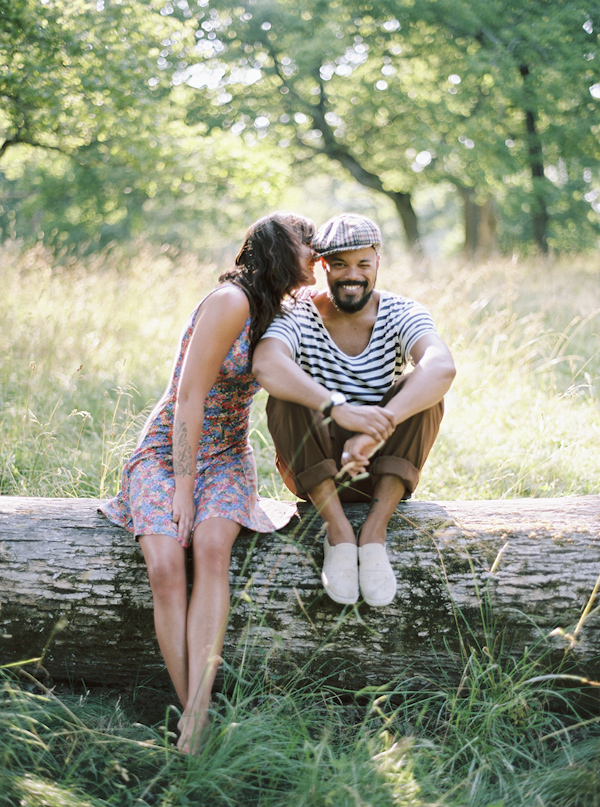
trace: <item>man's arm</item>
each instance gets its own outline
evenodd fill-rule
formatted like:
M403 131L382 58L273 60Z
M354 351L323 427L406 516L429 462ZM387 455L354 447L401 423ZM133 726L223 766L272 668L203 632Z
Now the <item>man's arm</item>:
M318 410L329 400L330 391L316 381L293 360L288 345L279 339L268 336L260 341L254 352L252 371L259 383L268 393L281 400L295 402L313 410ZM392 412L377 406L358 406L347 403L332 408L331 417L338 425L351 431L367 434L379 442L391 435L394 427Z
M456 370L450 351L441 338L435 333L428 333L417 340L410 351L410 356L415 365L413 370L406 375L406 380L401 390L387 403L386 408L394 414L395 426L441 401L453 382Z
M411 358L415 363L414 369L406 375L406 380L401 390L386 404L386 409L393 415L395 427L417 413L433 406L441 400L449 389L456 374L455 366L449 350L440 337L434 333L429 333L417 340L410 352ZM364 433L350 438L344 445L343 463L345 470L353 476L366 470L368 459L379 448L380 442L376 442L371 435Z

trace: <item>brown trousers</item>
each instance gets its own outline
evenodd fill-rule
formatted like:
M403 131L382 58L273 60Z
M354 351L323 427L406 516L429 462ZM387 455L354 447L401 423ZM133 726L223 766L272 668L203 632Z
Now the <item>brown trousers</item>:
M341 428L331 419L326 421L320 413L295 403L280 400L269 396L267 407L268 427L273 439L276 451L276 464L286 486L299 498L308 499L308 492L327 479L335 477L341 467L341 455L344 443L353 433ZM383 475L397 475L403 482L406 489L405 498L409 498L418 483L421 471L438 433L444 410L443 401L401 422L380 449L371 457L368 477L355 482L347 479L339 491L340 500L347 502L370 501L379 477ZM402 387L406 379L401 379L386 394L379 405L384 406Z

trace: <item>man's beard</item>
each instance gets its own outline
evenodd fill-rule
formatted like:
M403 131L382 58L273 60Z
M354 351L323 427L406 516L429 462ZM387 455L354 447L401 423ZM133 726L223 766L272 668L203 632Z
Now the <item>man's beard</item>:
M354 313L363 309L372 297L373 289L358 299L344 300L340 297L339 291L344 285L343 281L339 281L330 286L330 297L335 307L339 310L346 313ZM359 285L366 289L368 285L366 281L361 282L352 285Z

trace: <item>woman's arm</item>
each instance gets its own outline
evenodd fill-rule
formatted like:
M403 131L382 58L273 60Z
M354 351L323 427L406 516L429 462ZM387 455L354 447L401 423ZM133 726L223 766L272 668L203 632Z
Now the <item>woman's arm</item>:
M225 286L215 292L204 302L199 310L191 339L185 357L179 381L173 431L173 465L175 480L172 521L178 524L179 541L186 541L192 529L195 516L194 494L196 461L204 417L204 403L207 395L214 383L232 345L243 329L249 314L249 303L243 291L233 286Z

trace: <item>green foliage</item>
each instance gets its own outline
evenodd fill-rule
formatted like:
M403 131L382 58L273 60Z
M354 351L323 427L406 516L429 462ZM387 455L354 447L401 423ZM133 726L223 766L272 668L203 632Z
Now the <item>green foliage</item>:
M302 165L320 155L343 166L356 180L395 199L429 183L451 182L484 200L491 195L500 204L505 247L531 240L565 250L597 243L598 223L596 204L599 176L598 100L589 92L594 85L593 60L599 58L597 14L572 3L559 5L542 0L530 3L431 2L326 3L316 0L301 6L284 2L231 4L214 0L197 13L200 22L198 54L182 77L200 92L200 100L191 104L188 119L239 132L250 145L260 137L291 151ZM553 222L547 234L546 217Z
M499 2L475 4L468 0L458 3L420 1L407 14L410 25L418 27L426 21L431 30L445 31L453 47L451 61L455 86L448 88L468 113L458 119L453 134L460 142L447 141L441 152L445 171L456 172L458 184L468 183L481 195L486 187L501 203L507 226L502 236L506 247L532 240L543 248L546 237L551 248L577 249L597 239L598 225L596 198L600 154L598 132L598 99L592 94L595 73L591 66L598 57L598 7L583 7L576 2L559 4L542 0L526 4ZM550 227L541 240L536 232L536 217L549 217Z
M0 29L0 98L4 101L0 115L0 229L7 235L60 248L78 245L97 250L114 241L124 242L147 229L157 242L198 247L228 226L240 230L239 220L262 215L286 178L285 161L257 149L248 154L240 141L227 134L206 135L206 127L183 125L185 98L171 80L193 37L184 15L180 21L165 13L162 3L77 2L22 0L7 7Z
M105 161L95 146L87 148L88 164L83 165L64 155L57 156L22 146L14 149L4 159L4 178L0 173L0 227L5 233L30 243L39 240L54 248L82 251L100 251L110 244L131 242L142 233L159 247L165 244L194 249L206 256L209 242L214 244L228 229L241 238L246 223L263 215L266 208L280 192L287 178L287 168L284 160L274 158L259 148L248 152L240 141L229 133L216 132L206 137L174 120L164 120L152 143L132 144L127 162L117 158Z
M69 154L82 154L85 148L94 144L105 158L126 149L127 139L135 135L148 137L150 125L157 124L155 99L170 91L168 76L158 74L157 63L164 39L174 44L185 37L185 26L160 13L161 4L155 1L119 3L109 0L98 3L87 0L16 0L9 2L3 0L0 34L0 97L4 101L0 120L0 154L17 143L57 150Z
M68 239L94 241L101 227L105 243L112 237L127 237L135 228L135 221L122 225L134 208L139 218L142 203L152 192L152 173L160 157L155 131L161 124L161 107L171 90L168 76L156 68L163 42L183 42L186 32L185 26L162 14L157 2L91 2L87 0L18 0L2 3L0 31L0 154L3 158L4 176L0 175L0 228L10 233L62 246Z
M483 205L499 219L499 244L506 251L520 251L524 244L575 251L598 244L600 139L597 76L599 7L539 0L526 3L431 0L334 3L310 0L300 5L287 0L187 3L46 0L1 0L0 5L0 230L6 235L63 247L83 243L94 249L144 233L160 242L196 247L245 213L253 217L278 204L283 190L328 174L350 177L396 208L411 246L428 227L427 211L417 209L424 190L443 190L445 206L464 205L466 246L495 246L495 222L486 229L477 220ZM352 197L342 206L356 208Z

